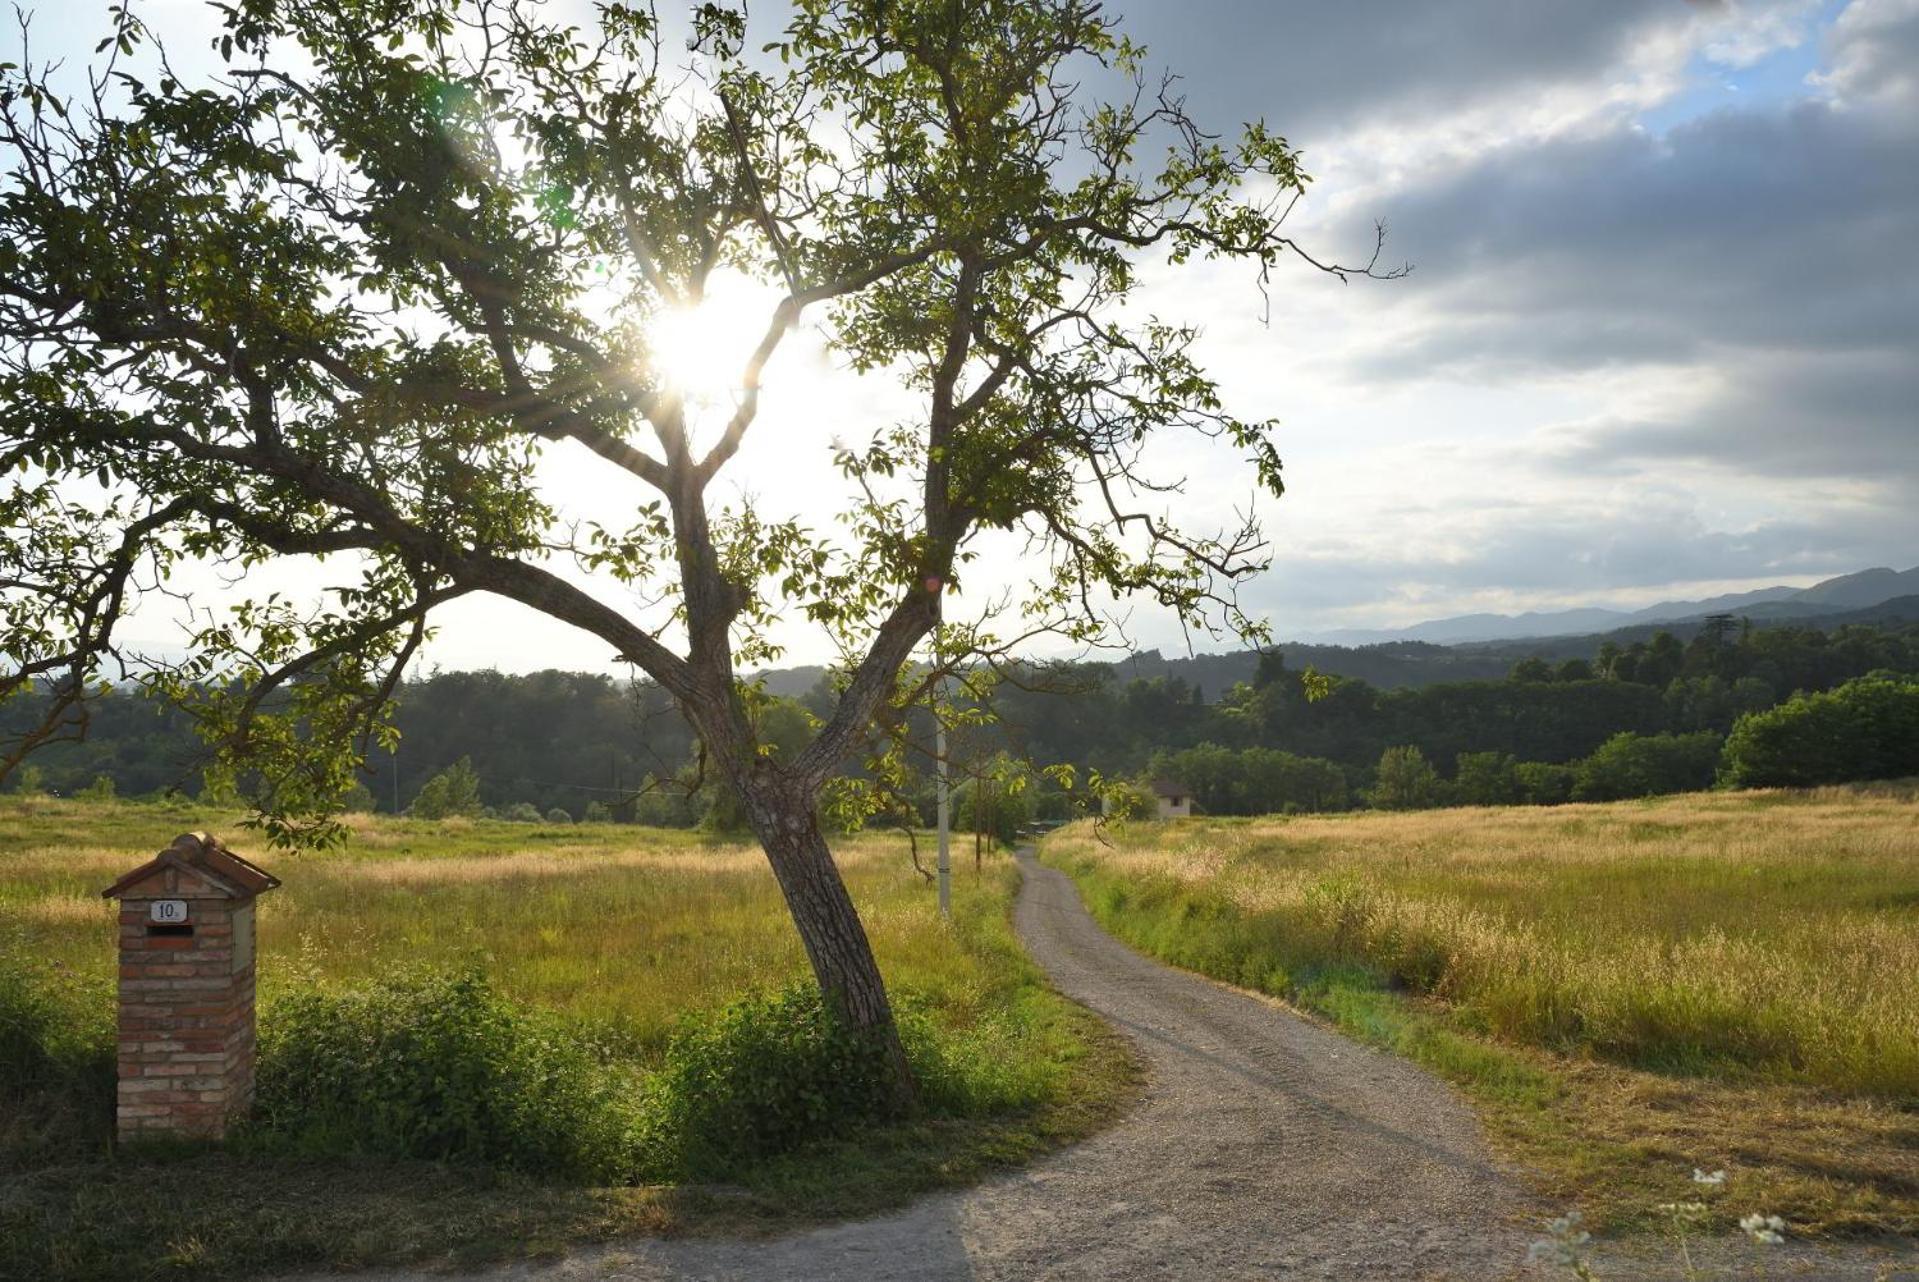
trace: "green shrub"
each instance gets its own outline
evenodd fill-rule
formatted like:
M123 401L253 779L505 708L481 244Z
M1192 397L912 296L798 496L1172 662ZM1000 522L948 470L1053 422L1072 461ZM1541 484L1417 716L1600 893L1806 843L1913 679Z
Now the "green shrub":
M884 1056L829 1015L816 988L798 982L778 992L750 994L717 1011L686 1021L670 1044L663 1069L654 1079L649 1108L648 1175L653 1178L727 1178L759 1159L842 1133L855 1125L885 1120L893 1113Z
M530 823L539 823L543 821L543 814L533 803L523 802L516 802L500 810L498 817L509 822Z
M1033 797L1024 780L1016 782L989 776L982 780L966 780L954 791L954 826L957 830L981 832L1010 845L1018 841L1021 830L1033 819Z
M1416 745L1388 747L1382 754L1377 769L1375 784L1366 797L1375 808L1394 810L1415 809L1438 805L1441 799L1442 787L1438 774Z
M479 780L469 757L464 757L431 778L424 784L409 810L413 817L434 820L457 816L471 816L483 813L479 789Z
M263 1016L254 1135L266 1147L306 1154L364 1154L479 1163L565 1178L614 1183L632 1177L640 1131L638 1078L608 1063L557 1019L526 1013L497 995L478 973L415 973L350 991L305 988L278 999Z
M1512 756L1494 751L1457 754L1454 784L1454 798L1460 805L1493 806L1514 804L1520 800L1521 786Z
M544 816L545 821L550 824L570 824L574 821L571 813L562 807L555 806L549 809Z
M1726 740L1721 767L1722 780L1735 787L1805 786L1919 775L1919 680L1876 675L1847 682L1833 691L1798 695L1783 705L1741 717Z
M1572 798L1581 802L1608 801L1701 790L1712 786L1721 746L1721 737L1709 730L1693 734L1668 734L1646 735L1624 732L1614 735L1576 766Z
M263 1011L254 1114L236 1142L259 1151L314 1157L375 1156L486 1165L543 1177L602 1184L739 1177L760 1161L896 1117L884 1063L871 1046L830 1018L816 989L806 981L686 1017L656 1073L616 1060L558 1015L529 1011L502 997L476 972L418 971L353 988L302 986L274 997ZM81 985L0 954L0 1155L104 1148L112 1138L114 1077L111 979ZM908 993L897 998L901 1029L926 1112L943 1117L1003 1116L1044 1104L1056 1094L1058 1064L1026 1054L1034 1036L1045 1037L1045 1007L1016 998L957 1028L935 1022L934 1011Z
M642 781L641 790L628 804L630 821L652 826L684 828L698 827L702 818L702 806L708 804L702 793L689 792L684 782L670 778L661 780L650 775ZM744 815L741 811L735 831L744 831ZM711 785L723 788L723 784Z
M1039 1106L1057 1093L1056 1063L1032 1053L1032 1044L1041 1034L1034 1022L1046 1019L1036 989L1029 989L1004 1007L985 1014L968 1027L941 1027L934 1022L932 1011L911 993L897 994L894 1002L906 1051L920 1090L921 1101L930 1113L950 1117L1001 1116Z
M1535 762L1517 762L1512 769L1519 800L1522 804L1537 805L1558 805L1570 800L1575 780L1575 772L1572 767L1553 763Z
M110 1140L114 1109L115 1057L111 981L90 981L0 952L0 1152L17 1157L30 1153L103 1147Z

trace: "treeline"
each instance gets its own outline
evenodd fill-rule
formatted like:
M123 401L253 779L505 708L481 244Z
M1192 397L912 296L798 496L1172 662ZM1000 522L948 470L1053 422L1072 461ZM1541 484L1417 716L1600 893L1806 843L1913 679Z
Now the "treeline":
M396 720L401 739L395 752L372 747L357 804L387 812L408 809L430 781L463 758L468 760L483 807L503 811L515 805L582 816L594 801L631 803L646 779L678 773L692 755L693 734L666 693L650 683L628 683L598 674L546 671L520 676L484 671L438 673L405 683L399 692ZM184 713L129 692L117 692L92 704L90 728L84 741L53 743L30 757L28 778L47 791L70 796L90 787L124 796L201 792L207 752ZM38 717L38 700L27 695L0 707L0 737L15 737Z
M1214 814L1340 809L1363 805L1539 803L1639 795L1712 784L1809 783L1905 772L1919 741L1903 714L1901 674L1919 673L1919 627L1749 628L1724 618L1684 642L1665 632L1628 646L1606 645L1590 660L1522 659L1502 678L1383 690L1359 678L1314 679L1282 653L1260 655L1251 678L1213 695L1176 677L1127 678L1124 668L1090 665L1026 669L991 695L996 722L957 736L956 778L984 815L1066 815L1068 805L1023 768L1066 763L1113 778L1174 777ZM440 673L404 684L399 695L397 752L374 750L357 804L388 811L446 805L448 769L463 761L454 807L547 818L609 818L678 825L736 826L738 809L722 789L697 777L694 736L658 686L550 670L521 677L489 672ZM55 745L35 755L29 782L68 796L87 788L127 795L199 791L203 751L182 714L125 693L99 702L86 742ZM801 742L832 700L824 678L800 700L772 699L762 716L762 733L776 751ZM31 696L0 707L0 733L18 733L35 713ZM905 798L931 818L931 785L923 770ZM913 733L930 742L930 722L916 713Z
M1153 757L1149 774L1179 781L1203 812L1225 815L1334 811L1364 806L1381 809L1415 809L1455 805L1535 805L1622 800L1715 787L1802 787L1919 775L1919 676L1885 673L1854 679L1829 692L1801 692L1782 705L1740 716L1726 737L1711 730L1683 733L1617 733L1584 758L1565 764L1521 760L1499 751L1460 753L1447 776L1415 745L1388 747L1370 770L1352 770L1334 762L1266 748L1232 749L1210 744Z
M1724 739L1712 731L1688 734L1622 732L1606 740L1589 756L1567 764L1519 760L1507 753L1492 751L1458 754L1446 774L1415 745L1390 746L1371 767L1347 767L1332 761L1263 748L1233 749L1211 744L1154 757L1148 774L1181 783L1202 813L1224 815L1325 812L1360 808L1417 809L1454 805L1554 805L1572 801L1607 801L1710 788L1718 777Z
M1351 769L1374 768L1388 747L1413 746L1449 772L1461 754L1497 752L1522 760L1566 765L1588 756L1615 734L1727 733L1740 716L1775 706L1798 691L1819 692L1876 671L1919 672L1919 628L1844 627L1829 633L1803 628L1747 629L1728 621L1683 643L1667 632L1631 646L1604 648L1596 658L1552 664L1534 657L1519 661L1504 679L1442 683L1421 688L1380 689L1363 680L1335 677L1322 697L1310 698L1308 675L1285 654L1262 655L1252 678L1210 698L1178 679L1122 680L1099 668L1025 675L1020 687L1078 685L1068 694L1003 685L995 697L1005 747L1037 763L1074 762L1116 775L1146 769L1157 752L1173 752L1207 743L1234 749L1262 747L1333 761Z

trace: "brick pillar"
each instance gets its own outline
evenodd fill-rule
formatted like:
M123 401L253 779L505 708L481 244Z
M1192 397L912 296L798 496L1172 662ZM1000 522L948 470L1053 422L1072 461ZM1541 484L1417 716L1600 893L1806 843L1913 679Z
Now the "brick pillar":
M245 1113L252 1097L255 1041L254 897L280 883L203 834L185 834L153 860L120 879L102 894L120 899L117 1130L122 1139L162 1136L219 1139Z

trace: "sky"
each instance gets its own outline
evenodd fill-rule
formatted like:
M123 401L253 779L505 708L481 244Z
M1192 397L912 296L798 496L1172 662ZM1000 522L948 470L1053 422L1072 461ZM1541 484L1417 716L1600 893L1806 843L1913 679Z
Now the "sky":
M1289 494L1265 512L1274 566L1242 590L1243 602L1282 639L1473 612L1641 605L1919 560L1919 0L1604 0L1322 0L1114 0L1108 7L1149 50L1149 65L1178 72L1192 114L1227 131L1258 117L1301 149L1314 182L1292 223L1294 237L1325 257L1365 258L1378 220L1388 226L1387 259L1414 266L1404 280L1345 284L1301 268L1274 277L1270 315L1243 265L1149 266L1141 305L1204 327L1201 352L1241 418L1278 417ZM829 521L837 490L827 456L832 436L896 412L896 389L833 371L831 355L804 335L771 371L767 417L729 485L732 501ZM503 603L467 601L450 608L427 658L445 667L606 667L604 645ZM1250 478L1208 453L1167 459L1189 482L1172 509L1199 517L1245 499ZM35 39L82 50L99 23L79 4L38 16ZM1133 643L1179 651L1189 644L1171 621L1140 608L1129 621ZM617 510L633 496L581 484L582 510ZM789 661L825 659L817 641L794 629ZM1017 550L998 546L988 564L1014 576ZM147 7L157 26L189 7L177 1Z

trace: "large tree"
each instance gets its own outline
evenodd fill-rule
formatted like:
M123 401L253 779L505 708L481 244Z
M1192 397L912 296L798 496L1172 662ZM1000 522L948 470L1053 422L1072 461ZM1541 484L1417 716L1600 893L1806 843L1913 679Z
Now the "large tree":
M910 1092L882 981L817 819L823 790L893 706L925 694L928 672L1012 641L943 614L974 542L985 531L1025 531L1039 575L1012 632L1098 633L1106 600L1141 592L1182 617L1240 624L1230 587L1264 563L1252 517L1204 533L1168 520L1141 455L1149 436L1179 430L1226 442L1274 495L1281 473L1267 424L1233 417L1191 354L1194 330L1125 308L1144 257L1245 259L1260 279L1294 249L1282 226L1305 181L1286 142L1257 123L1229 144L1205 133L1089 0L800 0L770 45L748 44L745 13L701 4L677 39L646 8L606 3L582 31L515 0L238 0L218 6L211 74L177 71L162 38L126 6L78 84L24 54L0 72L0 471L0 611L10 688L52 691L49 716L10 751L84 732L87 702L106 677L130 677L191 708L220 752L261 781L260 805L286 835L343 791L435 609L470 593L499 595L594 635L670 693L703 740L706 765L738 791L832 1007L891 1053ZM850 496L836 525L714 505L713 483L752 439L765 365L803 319L822 325L846 364L909 388L918 410L836 450ZM719 270L750 273L780 290L728 404L704 418L657 355ZM842 648L838 701L800 752L763 752L753 690L737 674L775 653L769 626L807 619ZM325 559L309 594L235 593L198 607L185 663L130 656L119 625L143 594L169 590L188 561L248 570L278 558ZM542 482L543 452L589 454L632 489L626 524L583 527ZM1082 102L1080 81L1115 91Z

